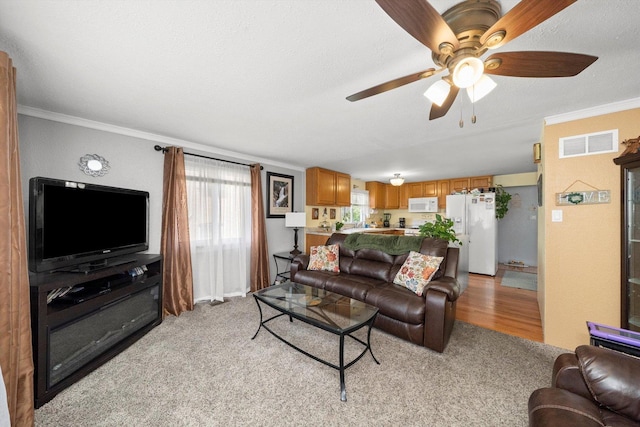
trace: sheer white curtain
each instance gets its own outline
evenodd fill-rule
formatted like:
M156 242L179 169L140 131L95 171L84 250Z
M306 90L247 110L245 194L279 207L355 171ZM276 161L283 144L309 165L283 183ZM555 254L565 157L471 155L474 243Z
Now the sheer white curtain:
M185 162L192 260L194 301L215 300L222 301L225 296L245 296L250 287L251 205L251 177L249 167L192 156L185 156Z

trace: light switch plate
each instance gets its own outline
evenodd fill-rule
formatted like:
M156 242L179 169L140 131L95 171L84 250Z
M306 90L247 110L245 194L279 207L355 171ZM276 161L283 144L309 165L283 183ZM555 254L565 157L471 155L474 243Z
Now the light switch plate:
M562 222L563 220L563 211L561 210L552 210L552 222Z

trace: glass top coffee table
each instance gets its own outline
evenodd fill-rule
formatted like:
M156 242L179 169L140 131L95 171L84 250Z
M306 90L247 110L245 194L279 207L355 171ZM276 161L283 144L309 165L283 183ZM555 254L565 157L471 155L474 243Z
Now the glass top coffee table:
M346 391L344 371L358 361L369 351L376 363L380 364L372 352L370 344L371 328L378 312L377 308L357 300L317 288L291 282L287 282L282 284L263 289L253 294L260 313L260 325L252 339L256 337L262 327L289 346L318 361L339 371L340 375L341 401L346 401ZM269 328L267 323L282 316L288 316L291 322L295 319L339 336L339 364L337 365L322 359L294 345ZM345 364L344 359L344 343L346 335L364 347L361 353L351 361ZM280 313L263 321L263 313L260 302L276 310ZM368 328L366 342L350 334L364 327Z

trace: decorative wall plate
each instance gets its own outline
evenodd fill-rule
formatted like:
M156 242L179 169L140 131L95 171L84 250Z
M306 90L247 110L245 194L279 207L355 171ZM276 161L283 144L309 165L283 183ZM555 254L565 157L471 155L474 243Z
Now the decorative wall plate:
M80 158L78 165L85 174L95 177L101 177L105 175L110 169L108 161L103 157L96 154L88 154Z

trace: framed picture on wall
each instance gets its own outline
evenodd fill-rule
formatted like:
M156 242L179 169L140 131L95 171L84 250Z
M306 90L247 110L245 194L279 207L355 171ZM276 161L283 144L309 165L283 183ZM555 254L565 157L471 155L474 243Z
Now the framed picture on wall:
M285 214L293 211L293 193L294 177L270 172L267 172L267 191L268 199L267 218L284 218Z

